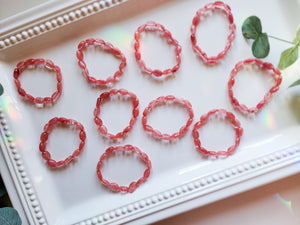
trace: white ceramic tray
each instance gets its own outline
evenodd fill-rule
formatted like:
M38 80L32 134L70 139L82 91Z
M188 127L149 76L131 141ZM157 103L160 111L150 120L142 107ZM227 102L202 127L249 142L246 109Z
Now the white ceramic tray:
M254 117L246 117L234 109L230 103L226 87L230 72L237 61L251 57L250 44L243 39L240 28L244 18L254 14L261 18L264 30L272 35L292 40L299 21L299 1L259 0L246 1L230 0L226 2L231 6L237 28L234 44L224 59L216 66L205 66L194 53L190 41L190 25L197 9L204 6L208 1L131 0L127 1L71 1L67 4L50 1L26 12L2 21L0 44L0 82L4 85L5 92L1 99L0 123L1 135L1 171L15 207L19 210L25 224L49 224L53 225L130 223L145 224L206 204L298 172L300 168L299 113L298 88L288 89L289 85L298 78L300 67L298 62L283 72L283 82L280 89L266 106ZM154 99L162 95L172 94L187 99L192 103L195 115L194 122L198 121L201 115L214 108L224 108L234 113L241 122L244 132L240 145L235 153L227 158L213 159L205 157L195 149L190 128L187 134L177 142L170 144L155 140L145 133L141 124L141 114L132 131L119 145L130 144L137 146L150 157L153 167L149 179L132 194L113 193L102 185L96 176L96 165L100 156L110 144L102 138L93 122L93 111L98 95L108 89L92 88L82 75L75 54L78 42L87 38L101 38L115 45L126 55L128 64L121 79L113 88L125 88L137 94L140 100L140 113ZM135 60L133 50L133 35L138 26L150 20L163 24L182 45L182 65L172 78L160 83L141 73ZM20 60L39 57L50 59L61 68L63 79L63 94L53 107L41 109L29 104L18 95L13 80L13 69ZM87 135L86 145L81 156L66 168L54 170L47 167L38 150L39 138L45 123L54 116L62 116L80 121L85 127ZM212 15L199 26L201 45L210 55L222 50L226 40L228 22L224 16L217 13ZM272 81L268 76L248 70L241 73L236 84L236 92L239 98L248 105L254 105L266 91ZM132 156L116 155L106 166L105 175L118 182L124 184L141 176L144 166ZM147 35L142 41L145 60L151 67L168 68L174 63L172 47L166 45L163 40L154 35ZM187 117L183 109L176 107L162 107L153 112L149 118L152 125L166 132L175 131ZM226 124L212 121L201 131L203 143L210 148L217 149L230 145L233 140L232 130ZM128 123L131 108L125 103L116 100L104 107L102 118L113 133ZM55 79L46 73L42 76L27 71L22 77L25 88L35 95L48 95L55 86ZM106 74L115 70L118 61L109 55L89 49L85 57L91 72ZM53 158L62 158L67 156L76 144L74 133L58 129L51 137ZM271 53L265 60L277 65L281 51L290 46L271 40Z

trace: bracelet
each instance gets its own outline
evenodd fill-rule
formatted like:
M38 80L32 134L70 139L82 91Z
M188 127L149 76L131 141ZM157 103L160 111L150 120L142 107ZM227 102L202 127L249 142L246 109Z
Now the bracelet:
M18 93L23 97L28 100L36 104L36 105L43 106L46 104L52 104L57 101L60 96L62 92L62 77L60 68L57 66L50 60L40 58L38 59L27 59L29 60L19 62L14 70L13 77L14 75L14 82L17 88ZM26 92L22 87L19 78L22 72L27 68L31 66L35 66L37 65L43 65L43 67L51 71L52 71L56 72L57 86L57 91L56 91L49 97L34 97Z
M144 153L138 148L134 146L130 145L126 145L124 146L119 146L111 147L107 148L104 154L102 154L97 165L97 175L99 179L102 183L113 191L118 192L127 192L131 193L136 190L136 188L148 178L150 174L151 166L151 162L146 153ZM103 176L101 172L101 167L102 169L103 162L108 156L112 151L123 151L134 152L138 154L143 162L145 163L147 167L143 173L143 177L136 181L131 182L129 186L120 186L116 183L112 183L103 178Z
M180 55L182 49L177 40L174 39L171 34L170 31L166 30L164 26L160 24L150 21L145 24L140 26L137 30L134 35L135 41L134 45L135 53L135 57L137 62L142 70L146 73L152 75L156 77L160 77L170 75L176 72L179 68L181 63L181 59ZM172 68L167 69L162 71L157 69L153 70L146 66L144 61L143 61L141 57L140 46L140 34L145 31L151 31L151 32L155 31L159 32L167 39L168 43L170 43L175 46L176 61L176 65Z
M126 66L126 58L124 54L118 49L116 48L111 44L102 40L103 39L86 39L88 40L81 41L78 46L78 49L76 53L77 58L79 67L82 68L84 75L89 82L96 85L101 86L109 86L116 82L119 78L123 75L124 69ZM91 76L84 61L84 59L83 50L90 45L96 45L100 46L104 50L112 54L116 57L121 59L121 63L120 63L118 71L115 72L114 75L109 77L105 80L97 80L95 77Z
M206 114L201 116L200 121L196 122L194 126L192 133L194 139L194 143L197 149L198 150L202 153L206 155L217 156L227 156L233 153L239 145L241 137L243 133L243 128L241 128L240 122L235 118L234 114L230 113L223 109L215 109L213 110L212 110ZM227 150L228 151L210 151L201 146L201 142L199 138L199 134L198 129L200 128L208 122L209 117L213 115L214 114L218 114L222 119L230 121L235 131L236 137L234 145L230 146Z
M270 63L264 62L258 59L246 59L246 60L238 62L235 66L233 70L231 72L230 78L228 82L228 91L231 102L235 108L236 108L241 112L245 114L250 113L255 113L259 111L270 99L272 97L273 93L277 92L282 81L282 79L281 72ZM238 71L242 69L243 68L245 64L257 65L259 68L264 70L271 71L273 77L275 81L275 85L269 90L267 94L265 94L263 98L255 107L249 108L246 105L242 104L234 97L233 92L233 86L235 82L235 76L237 75Z
M99 132L109 139L120 139L124 137L124 135L128 133L132 128L136 121L139 114L139 108L138 110L139 102L139 101L136 95L124 89L113 89L108 92L105 92L101 94L98 98L96 103L96 107L94 110L94 121L95 123L98 127ZM103 123L99 116L100 112L100 107L102 103L105 99L109 98L114 95L119 95L126 96L132 99L133 110L132 111L132 117L130 121L128 126L123 129L124 130L114 135L108 132L106 127Z
M49 167L58 168L66 165L72 160L80 155L85 144L86 136L83 125L75 120L61 117L54 117L44 126L43 131L43 132L40 137L40 141L39 149L42 154L42 158L45 159ZM48 138L50 134L55 127L55 125L60 123L61 124L65 124L71 126L76 126L76 128L80 131L79 134L80 143L78 149L77 149L69 156L65 159L60 161L55 161L55 160L51 158L51 155L46 149Z
M193 19L191 29L191 40L193 48L193 49L203 62L210 65L215 64L226 55L230 48L234 39L235 39L235 34L236 26L234 22L233 16L231 12L231 8L226 4L220 1L215 1L217 2L207 4L202 8L197 11L195 16ZM225 13L228 18L229 24L229 30L230 32L227 38L227 42L224 50L220 52L217 56L213 56L209 57L207 55L197 44L196 35L196 31L197 27L201 20L201 16L205 14L207 10L213 10L216 9L220 10L224 13Z
M163 96L159 97L155 100L151 101L148 106L149 107L146 107L143 113L142 122L142 124L144 128L144 130L152 134L153 137L160 139L166 140L168 141L180 138L181 137L186 133L193 120L194 114L193 112L191 103L187 100L175 97L176 96L169 95L167 96ZM149 125L147 123L147 118L148 114L155 106L163 104L167 104L165 103L179 104L183 106L187 109L189 116L189 118L184 126L181 127L179 131L172 134L163 134L159 131L155 129L154 129Z

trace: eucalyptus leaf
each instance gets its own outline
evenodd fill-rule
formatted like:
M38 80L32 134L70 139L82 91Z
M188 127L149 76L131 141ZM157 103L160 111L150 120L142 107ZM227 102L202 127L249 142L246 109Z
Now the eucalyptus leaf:
M0 84L0 96L3 94L4 90L4 89L1 83Z
M245 38L250 39L257 39L258 37L262 32L262 28L260 19L256 16L249 16L244 22L242 26L242 32Z
M6 189L2 180L0 176L0 197L1 197L6 194Z
M292 87L300 85L300 79L294 82L294 83L289 86L290 87Z
M0 208L0 224L3 225L21 225L22 222L18 213L15 209L8 207L3 207L5 208Z
M261 33L258 37L253 43L252 47L252 51L253 55L257 58L264 58L269 54L270 48L268 37L266 33Z
M294 38L293 42L295 45L300 45L300 26L299 26L296 33L295 40Z
M281 55L280 61L278 65L278 67L281 71L282 70L288 67L294 63L297 60L298 56L298 46L294 46L282 52Z

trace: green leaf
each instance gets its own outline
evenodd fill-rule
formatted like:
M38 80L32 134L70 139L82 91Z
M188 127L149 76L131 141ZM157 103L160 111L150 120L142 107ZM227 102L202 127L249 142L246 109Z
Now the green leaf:
M292 87L300 85L300 79L294 82L294 83L289 86L290 87Z
M0 208L0 224L3 225L21 225L22 222L21 221L20 217L18 213L15 209L8 207L3 207L5 208Z
M0 197L1 197L6 194L6 189L3 182L1 176L0 179Z
M262 28L260 19L256 16L249 16L244 22L242 26L242 32L245 38L250 39L257 39L258 37L262 32Z
M293 42L295 45L299 45L300 43L300 26L299 26L296 33L295 40L294 38Z
M294 63L297 60L298 56L298 46L294 46L282 52L281 55L280 61L278 65L278 67L281 71L282 70L288 67Z
M0 96L3 94L4 90L3 86L2 86L0 82Z
M264 58L269 54L270 48L268 37L266 33L261 33L258 37L253 43L252 47L252 51L253 55L257 58Z

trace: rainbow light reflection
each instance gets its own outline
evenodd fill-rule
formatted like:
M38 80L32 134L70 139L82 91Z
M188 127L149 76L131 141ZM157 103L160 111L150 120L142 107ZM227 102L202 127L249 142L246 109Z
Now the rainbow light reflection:
M104 29L103 31L103 35L108 38L106 39L111 41L108 41L117 45L115 46L123 51L127 52L127 53L131 51L131 43L133 35L131 34L127 31L118 26L111 26L109 27Z
M262 121L264 125L270 129L271 130L275 130L277 126L276 123L274 116L271 112L272 111L266 110L262 110L258 115L258 119Z
M287 201L283 199L280 195L280 193L279 195L278 193L274 195L275 198L285 205L286 208L292 213L293 213L292 204L292 202L291 201Z
M22 117L20 113L13 107L11 103L11 99L9 97L5 97L3 95L0 99L0 105L3 110L5 113L7 115L16 123L21 120ZM19 138L13 133L8 137L5 136L6 139L10 138L13 143L14 143L16 147L19 147L23 145L23 140Z
M10 99L6 97L1 97L0 100L0 105L4 111L12 120L17 121L21 119L21 116L19 112L13 107L12 107Z

